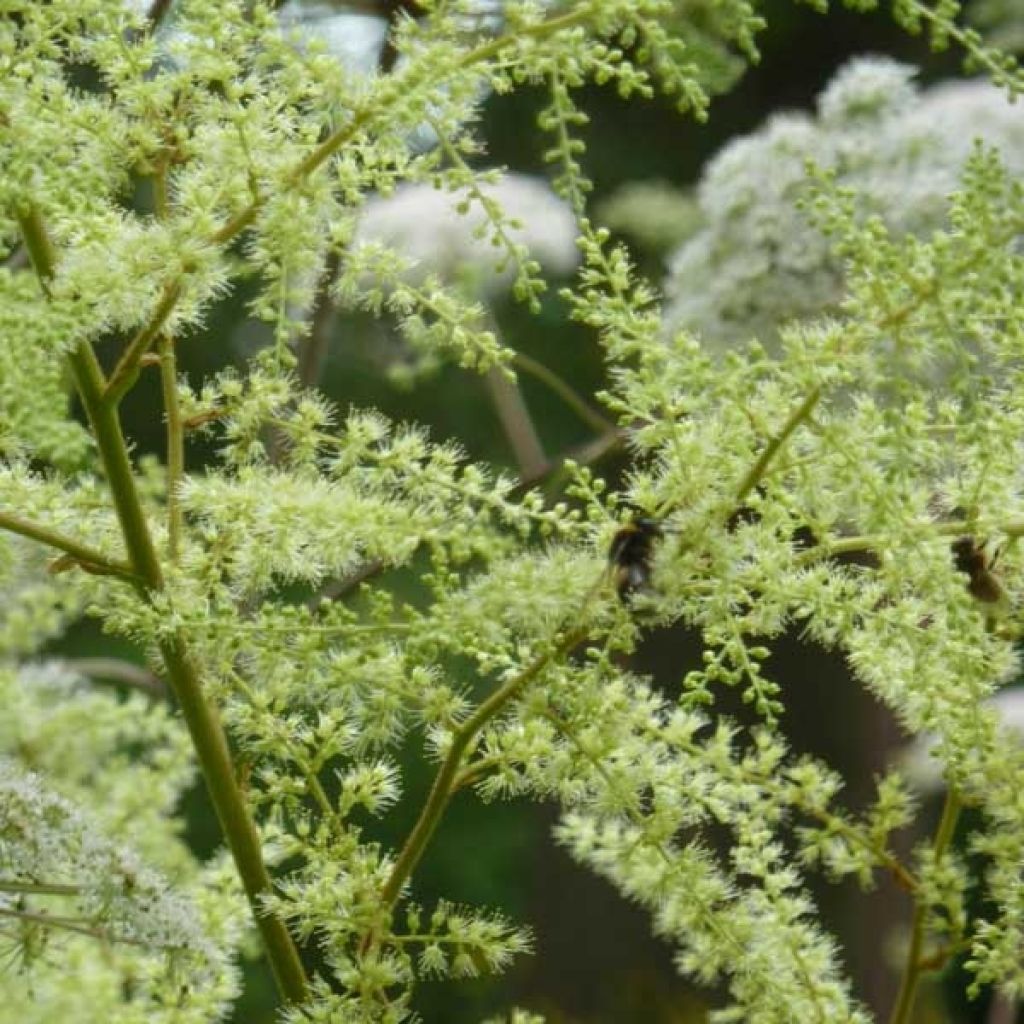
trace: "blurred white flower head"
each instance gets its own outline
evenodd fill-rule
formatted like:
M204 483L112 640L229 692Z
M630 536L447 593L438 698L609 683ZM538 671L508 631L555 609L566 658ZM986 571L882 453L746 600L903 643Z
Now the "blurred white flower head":
M878 215L895 234L924 234L941 226L951 191L977 138L998 149L1011 174L1024 172L1024 119L999 90L979 80L945 84L922 93L913 83L914 69L885 58L866 57L843 67L819 98L816 117L798 113L774 116L757 132L728 144L709 164L696 194L703 224L669 259L667 320L674 326L698 331L708 345L729 344L756 336L769 343L786 320L825 313L841 296L842 270L821 234L797 204L808 195L807 162L834 173L839 185L854 190L864 215Z
M937 741L932 735L921 735L907 746L901 758L901 768L908 781L924 794L940 793L944 786L941 761L937 756ZM1024 746L1024 688L1015 686L1000 691L985 702L985 706L997 714L1005 741Z
M447 192L423 183L400 186L391 196L373 198L366 203L355 235L355 246L373 243L394 249L413 264L409 276L417 281L433 273L448 281L466 282L488 296L509 289L515 276L511 265L500 269L507 252L492 243L493 225L479 202L465 191ZM534 259L552 276L565 276L573 271L578 261L576 220L571 210L542 179L508 173L492 184L480 184L480 192L498 205L505 215L504 230L512 241L526 246Z
M387 28L386 20L376 15L341 9L330 3L313 0L292 0L282 8L278 21L284 30L296 29L301 39L307 42L318 40L331 55L349 70L367 74L376 69Z
M387 30L387 21L381 16L361 11L348 10L320 0L288 0L278 13L278 22L282 30L302 52L315 43L348 71L360 75L368 75L376 69ZM161 43L161 59L179 68L190 65L189 55L202 43L190 32L181 30L177 25L175 5L172 6L158 28L157 37ZM152 6L152 0L123 0L124 7L139 15L146 15Z

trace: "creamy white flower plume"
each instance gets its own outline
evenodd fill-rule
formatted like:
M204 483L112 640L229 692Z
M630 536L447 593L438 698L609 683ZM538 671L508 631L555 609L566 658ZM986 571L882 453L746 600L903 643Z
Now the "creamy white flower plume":
M370 199L365 208L356 234L356 245L378 243L393 248L415 264L410 273L417 281L433 272L448 280L470 276L479 287L492 294L509 288L515 276L512 268L497 269L507 254L489 240L491 224L485 211L464 191L449 194L422 183L399 187L392 196ZM569 207L540 179L509 173L492 184L480 184L480 192L499 206L504 214L506 231L512 241L526 246L531 256L555 276L567 275L577 266L576 221Z
M798 203L809 198L808 162L835 174L839 184L854 191L864 215L878 215L895 234L925 234L943 225L949 194L956 189L964 163L977 138L997 147L1010 173L1024 172L1024 119L999 90L981 81L955 82L919 94L913 82L914 69L885 58L867 57L843 67L818 100L817 117L794 113L773 117L758 132L732 142L710 163L697 192L704 225L670 257L667 318L672 326L697 330L707 344L730 343L756 336L770 343L784 321L827 312L841 296L843 274L826 238Z

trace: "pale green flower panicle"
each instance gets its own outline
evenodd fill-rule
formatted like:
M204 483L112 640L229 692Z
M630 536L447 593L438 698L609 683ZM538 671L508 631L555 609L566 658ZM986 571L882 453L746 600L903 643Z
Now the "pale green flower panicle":
M545 800L557 808L556 838L574 860L644 909L682 975L721 994L714 1022L866 1024L873 1018L813 897L815 879L901 886L915 906L892 1024L908 1024L921 976L964 953L969 988L1024 992L1024 750L1001 727L998 691L1018 675L1024 584L1024 311L1024 121L1006 99L1024 91L1020 68L959 24L950 4L899 3L894 19L940 46L954 41L990 79L919 90L908 67L869 57L840 71L811 115L780 115L714 159L692 204L647 191L686 220L665 306L589 211L580 90L594 82L640 100L660 95L699 119L755 47L763 19L743 0L711 0L686 9L660 0L426 0L356 36L353 18L320 5L180 0L170 8L107 0L7 1L0 25L0 667L0 917L5 954L0 1012L20 1021L203 1022L226 1019L238 994L243 953L265 954L286 1022L409 1024L421 982L498 974L535 949L530 927L454 892L428 898L420 867L453 801ZM601 345L608 385L593 401L535 360L534 372L594 430L581 450L516 477L470 460L461 446L370 411L337 407L292 368L336 299L396 322L419 351L504 381L523 358L498 337L493 297L506 289L536 312L549 279L562 279L564 307ZM929 736L946 803L931 841L909 830L927 819L897 768L880 775L866 804L852 811L837 771L787 740L788 685L772 664L773 641L788 632L842 655L853 677L909 736ZM476 164L480 99L526 86L545 97L538 121L551 183ZM221 297L239 290L273 342L234 366L185 379L175 351L207 343ZM649 627L680 625L700 643L699 660L656 684L627 665ZM142 373L159 379L164 462L138 454L120 411ZM228 849L202 864L184 842L181 798L201 778ZM128 646L133 659L55 659L46 647L83 616ZM615 447L629 464L614 486L587 464ZM528 1008L491 1021L539 1024Z

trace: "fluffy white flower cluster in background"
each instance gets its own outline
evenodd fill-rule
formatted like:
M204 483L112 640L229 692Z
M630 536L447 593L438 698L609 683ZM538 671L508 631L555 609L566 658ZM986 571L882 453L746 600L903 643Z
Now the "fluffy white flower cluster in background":
M793 112L771 118L758 132L729 143L708 166L696 193L704 224L669 258L666 321L671 327L694 330L712 347L758 337L770 345L785 322L830 311L842 297L844 271L831 243L802 204L811 198L808 163L834 174L839 185L853 190L862 216L878 215L894 235L924 235L944 225L949 195L957 188L962 167L977 138L998 149L1010 175L1024 172L1024 119L1003 93L982 80L950 83L920 92L913 82L914 69L886 58L866 56L842 68L818 99L816 116Z
M81 809L53 791L41 776L22 770L14 761L0 758L0 949L14 951L31 971L31 986L14 973L0 975L0 991L6 1019L27 1023L57 1020L202 1022L217 1019L238 991L238 978L229 954L238 941L240 901L214 872L192 893L144 865L138 856L119 839L112 839ZM68 964L77 965L84 989L66 986ZM180 993L177 1006L165 1002L168 977ZM74 1004L74 1018L63 1014Z
M171 710L136 693L126 697L91 684L57 661L19 662L0 659L0 664L0 854L0 953L21 957L32 984L17 972L0 972L2 1019L34 1024L67 1019L93 1024L127 1024L141 1019L178 1024L203 1024L219 1018L238 993L239 976L233 961L247 917L237 878L223 860L199 866L182 838L178 808L183 793L194 781L195 769L187 734ZM26 609L35 636L62 621L42 591L40 609ZM67 987L67 971L74 971L76 987ZM166 1002L169 989L177 1001Z
M23 911L24 893L11 892L12 883L44 889L60 886L72 890L79 906L82 928L94 928L113 942L137 943L156 949L189 949L211 955L195 912L156 873L145 867L131 850L104 837L70 801L50 791L40 776L22 771L14 762L0 757L0 845L3 867L0 883L0 916L14 917ZM36 915L41 924L50 915L45 910Z
M395 315L400 332L414 357L396 360L389 369L393 381L406 384L438 365L440 352L445 351L463 366L483 369L509 360L510 352L498 339L486 303L509 291L536 311L547 283L543 275L566 278L578 265L577 222L570 206L540 178L493 170L477 173L469 167L453 142L444 138L440 144L454 163L447 189L423 183L401 185L391 194L370 198L363 208L336 292L344 304L379 310L385 306Z
M333 4L308 0L293 0L283 6L279 22L284 29L296 28L306 42L318 41L326 50L349 69L369 73L376 68L379 54L385 38L386 24L384 19L371 13L340 9Z
M140 693L120 697L113 689L98 687L55 660L31 662L0 662L0 701L6 712L0 724L0 757L8 756L45 778L50 787L87 812L100 827L117 831L118 836L158 870L183 878L196 872L195 861L180 837L175 813L183 793L194 783L195 769L186 732L167 706L155 705ZM129 758L133 768L130 782L124 781L124 765Z
M409 279L419 281L430 271L449 281L468 279L482 291L492 295L508 289L515 275L505 252L492 237L492 221L487 211L464 190L453 193L437 189L426 183L400 186L391 196L373 198L366 203L356 235L356 246L377 243L393 249L410 261ZM541 179L508 172L493 182L478 185L480 194L503 212L505 230L514 243L523 245L550 274L566 276L576 268L579 256L576 246L577 224L569 206Z

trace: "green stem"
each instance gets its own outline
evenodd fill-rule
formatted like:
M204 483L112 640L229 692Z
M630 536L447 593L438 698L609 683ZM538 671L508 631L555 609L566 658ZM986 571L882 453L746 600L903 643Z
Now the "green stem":
M500 757L494 756L488 756L468 764L458 772L452 784L452 794L466 787L474 784L486 775L490 769L500 762Z
M263 860L259 837L236 779L228 742L214 705L207 703L195 664L191 658L181 630L158 642L160 654L195 748L203 775L247 896L280 992L288 1002L304 1003L310 992L298 951L282 919L267 912L265 904L273 891L272 881ZM117 410L117 395L110 392L90 343L83 341L69 356L70 366L107 475L107 480L141 598L147 601L164 587L163 574L137 490L132 467ZM25 218L28 230L41 236L25 243L44 255L36 269L44 285L54 274L54 254L38 215Z
M866 534L845 536L832 540L825 540L806 550L798 553L793 560L796 565L803 566L837 555L879 550L893 543L892 534ZM921 521L920 526L922 531L926 531L933 536L959 536L970 532L971 524L959 519L946 522ZM1013 536L1011 523L1008 527L1000 527L998 532Z
M918 890L919 884L914 875L892 854L881 844L875 843L840 817L822 809L799 807L804 813L816 819L852 844L859 846L873 856L897 881L902 888L912 893Z
M615 432L616 426L588 404L562 377L540 362L520 352L516 352L513 357L513 364L519 369L533 376L562 398L565 403L585 422L602 435Z
M911 936L898 995L890 1020L890 1024L909 1024L921 975L928 969L928 962L922 958L921 952L924 942L929 907L918 897L915 902L911 928ZM950 787L947 792L941 817L933 842L933 852L936 862L941 860L952 841L961 808L959 796L955 788Z
M179 492L184 475L184 435L178 395L175 345L173 340L166 335L161 335L158 343L160 358L160 369L167 430L167 498L168 542L169 559L173 563L178 563L182 525L182 512Z
M298 952L282 920L266 912L264 905L272 893L272 882L263 860L259 837L237 783L229 747L215 707L206 701L197 671L181 632L157 645L193 742L206 784L254 914L281 993L290 1002L304 1002L308 996L308 985ZM105 398L101 371L90 346L85 342L70 356L73 373L101 455L131 560L144 584L144 595L163 589L163 576L135 485L131 464L114 404Z
M909 6L924 20L930 23L934 31L953 39L967 54L969 60L985 70L994 81L1007 80L1011 79L1011 74L994 59L990 50L976 42L967 31L945 13L940 13L942 6L937 10L925 3L910 0ZM1014 65L1017 81L1019 82L1019 69ZM912 33L917 34L917 29L911 28Z
M149 320L138 332L123 352L104 390L103 400L116 404L132 386L136 378L140 361L155 340L174 308L182 293L182 284L180 278L166 284L163 288L160 301Z
M461 761L470 743L493 718L551 663L574 648L586 635L584 628L577 628L569 632L550 650L540 655L520 673L507 682L478 707L475 712L454 731L450 747L437 773L428 798L414 827L410 833L381 892L381 903L390 909L397 900L403 886L417 865L436 829L454 790Z
M90 344L83 341L68 357L74 379L93 432L105 470L130 561L145 590L160 590L163 586L163 575L150 535L147 522L136 490L133 470L114 403L106 401L105 383L101 369Z
M34 206L15 208L15 214L26 249L37 278L44 293L50 295L50 283L55 265L55 256L53 248L38 211Z
M39 542L64 552L88 571L119 577L129 582L138 583L139 579L129 564L111 559L97 550L66 537L47 528L7 513L0 512L0 528Z
M153 176L154 204L154 210L158 219L162 220L166 219L169 207L168 178L168 160L165 156L160 162Z
M19 893L34 895L48 895L71 896L80 894L82 890L81 886L74 885L51 883L21 882L22 881L0 879L0 892Z
M779 432L769 442L743 479L737 489L735 499L735 507L740 507L747 496L757 485L764 476L769 465L775 456L798 427L802 423L809 417L822 395L822 385L814 386L804 400L791 414Z

